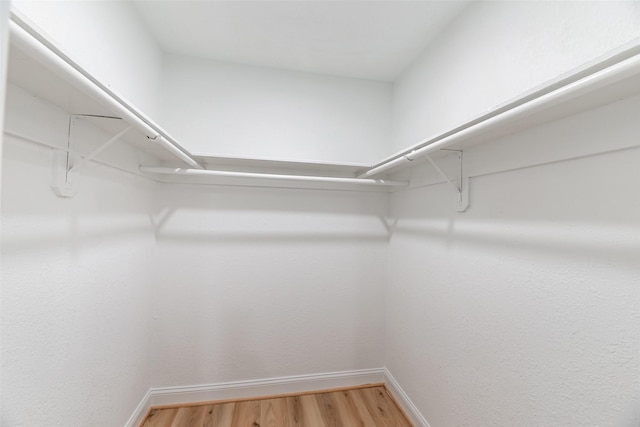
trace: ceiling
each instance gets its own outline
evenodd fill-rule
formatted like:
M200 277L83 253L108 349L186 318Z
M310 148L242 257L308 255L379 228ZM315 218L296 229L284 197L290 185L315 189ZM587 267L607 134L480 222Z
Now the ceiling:
M413 1L385 0L362 1L334 0L260 1L231 0L221 1L133 0L150 32L165 52L221 61L383 81L393 81L412 63L421 52L470 1Z

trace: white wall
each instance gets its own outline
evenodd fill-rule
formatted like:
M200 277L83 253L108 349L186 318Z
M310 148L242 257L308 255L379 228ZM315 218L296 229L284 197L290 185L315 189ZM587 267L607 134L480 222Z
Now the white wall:
M6 76L7 68L8 46L9 1L0 2L0 129L3 129L5 104L5 98ZM2 169L1 165L3 140L3 134L0 132L0 184L1 182L1 173ZM0 394L1 396L2 373L0 370ZM2 351L2 339L0 333L0 355ZM0 414L2 411L2 403L0 398ZM1 300L1 279L0 281L0 302ZM1 270L1 259L0 257L0 272ZM1 317L1 305L0 307L0 319ZM0 231L1 229L1 218L0 220ZM0 195L1 193L1 185L0 187Z
M92 75L154 119L158 120L161 88L162 64L162 52L148 33L134 6L128 1L113 1L17 0L12 2L13 6L41 29L60 47Z
M154 182L91 164L82 171L79 192L73 199L57 198L51 189L52 150L23 140L5 136L2 176L2 273L1 329L2 341L2 426L123 426L150 386L151 299L152 285L149 279L154 257L154 237L150 219ZM38 105L27 112L21 102L8 102L7 127L33 138L56 145L66 143L67 114L33 98L30 103ZM31 117L26 124L16 117ZM100 133L96 139L103 140L106 136ZM14 101L20 92L12 92Z
M640 125L633 118L640 107L640 96L466 150L465 157L471 177L471 207L463 214L453 212L450 191L443 183L396 193L391 197L392 220L398 220L390 241L390 282L387 292L386 365L432 427L469 425L572 426L606 426L637 425L640 421L640 219L640 148L637 141Z
M640 421L640 282L640 197L640 185L637 113L640 99L635 97L465 150L465 173L471 176L471 206L464 214L453 213L451 192L443 183L396 193L391 198L392 221L398 220L390 241L390 279L387 290L386 365L432 427L467 425L637 425ZM640 2L478 2L469 7L394 85L392 151L400 150L481 114L510 99L591 60L640 35ZM414 171L414 182L434 183L440 180L432 170L420 167Z
M452 214L447 189L439 184L392 195L392 217L399 220L388 244L387 195L335 192L170 186L155 189L147 181L92 166L83 176L80 192L73 200L55 198L49 187L51 151L9 139L3 172L2 285L2 425L122 425L149 386L185 385L376 367L385 363L433 426L458 425L604 425L637 423L639 392L639 255L638 149L632 149L502 173L489 172L526 166L538 153L531 147L553 147L557 161L590 146L600 151L634 145L640 132L633 114L640 104L636 99L472 149L465 155L474 178L470 211ZM489 2L474 5L405 77L397 83L394 103L395 147L399 148L458 123L636 36L638 4L513 3ZM220 141L227 154L272 157L275 152L296 160L373 161L385 150L385 105L391 95L387 85L214 64L178 64L177 58L167 57L165 115L179 114L166 126L188 145L213 128L236 136L207 133L207 148ZM153 111L158 81L156 52L147 57L100 40L96 23L132 19L126 3L115 2L107 13L102 2L64 2L73 24L56 16L50 7L23 2L20 8L55 37L90 70L147 111ZM26 131L64 143L66 121L45 109ZM80 25L114 63L84 53L68 26ZM194 93L206 73L231 76L232 85L221 87L216 81ZM373 159L354 158L353 146L367 149ZM335 115L315 116L337 104ZM146 79L120 72L134 69ZM352 135L349 143L334 135Z
M386 153L390 132L390 119L391 85L385 83L231 64L167 55L165 59L165 69L162 97L163 109L162 125L192 152L244 157L329 162L374 163Z
M5 92L7 68L8 48L8 42L9 34L8 30L9 16L9 1L4 1L0 3L0 129L2 129L4 117ZM2 136L0 133L0 152L1 154L2 140Z
M201 384L381 367L383 363L384 293L386 270L387 229L383 220L387 217L388 194L230 187L175 186L162 186L156 195L155 221L159 256L154 283L154 387Z
M387 153L390 136L390 109L392 85L364 80L219 63L168 55L164 58L156 43L146 31L135 7L125 1L45 1L17 0L16 9L32 21L84 68L109 87L132 103L170 132L185 147L197 153L290 160L361 163L374 163Z
M393 98L393 128L389 155L463 123L494 108L499 105L560 75L584 64L631 40L640 37L640 1L534 1L528 2L489 1L473 3L427 48L419 59L395 82Z
M386 268L388 194L167 185L159 187L144 179L91 164L78 175L79 191L72 199L57 198L50 188L52 149L10 136L4 161L2 212L2 325L3 425L123 425L150 387L179 386L381 367L384 359L384 292ZM6 130L59 147L67 146L68 114L10 85ZM84 150L109 136L80 123L73 128L72 147ZM111 147L100 156L109 158L119 147Z

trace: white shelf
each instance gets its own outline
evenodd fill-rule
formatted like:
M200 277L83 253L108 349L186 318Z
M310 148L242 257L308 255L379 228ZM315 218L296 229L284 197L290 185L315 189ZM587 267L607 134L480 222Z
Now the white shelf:
M346 177L353 178L359 172L367 169L372 166L364 164L344 163L312 162L272 159L220 156L200 155L195 155L195 158L208 169L213 169L225 171L253 172L262 173L284 173L304 175L311 175L341 177Z
M397 171L408 164L408 160L402 161L407 156L411 159L446 148L460 150L485 142L515 133L633 96L640 93L640 39L634 41L577 69L564 74L516 98L454 128L428 138L401 151L373 165L371 169L360 176L375 176Z
M632 96L640 92L640 44L631 44L548 83L455 128L426 139L374 165L291 161L287 160L200 155L191 153L146 116L82 69L63 53L17 17L13 16L13 26L19 25L20 43L11 42L8 71L9 82L71 114L81 114L82 118L108 133L115 134L122 130L124 120L134 127L122 140L150 156L156 164L145 164L147 172L155 167L180 169L173 182L188 182L189 177L198 176L198 183L206 183L205 177L221 185L274 186L292 188L350 189L378 189L387 191L398 187L398 183L386 183L377 178L396 173L412 164L409 160L426 154L438 156L437 151L444 148L461 150L483 142L498 138ZM185 161L192 168L218 171L220 175L189 173ZM98 116L117 116L122 120L107 120ZM308 177L318 176L317 182L310 186ZM157 173L156 180L167 181L166 177ZM268 183L270 179L276 183L272 185Z
M87 120L97 127L115 135L124 125L118 120L105 120L88 116L119 116L118 114L88 94L67 78L50 70L40 62L11 43L10 47L7 74L8 82L22 88L34 96L50 103L71 114L84 114L83 120ZM151 143L145 134L140 129L134 129L121 139L161 161L166 162L175 161L175 157L160 145Z

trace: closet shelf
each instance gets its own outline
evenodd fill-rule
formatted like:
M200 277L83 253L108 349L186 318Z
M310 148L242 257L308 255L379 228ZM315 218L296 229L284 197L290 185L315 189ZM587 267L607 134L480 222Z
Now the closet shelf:
M364 190L406 186L408 182L387 181L379 179L356 179L357 172L371 167L367 164L310 162L215 156L195 155L182 146L163 129L119 95L96 79L18 15L12 14L8 76L10 83L22 88L34 96L44 100L110 134L120 137L107 140L102 146L81 160L83 164L93 159L101 151L117 139L125 141L151 157L156 165L140 169L145 175L214 177L217 185L222 177L225 185L256 185L255 180L263 180L267 182L288 182L275 186L310 188ZM61 195L73 195L74 191L63 189L55 190ZM131 130L122 133L123 122L132 126ZM67 171L60 171L61 176L78 168L74 166ZM206 169L206 173L198 174L193 172ZM64 187L64 182L55 185ZM174 170L170 175L166 170ZM158 181L167 181L161 177Z
M166 155L159 154L158 147L170 153L172 158L176 158L194 168L203 168L193 158L191 154L164 130L131 104L89 73L14 11L12 11L10 25L10 50L8 72L8 80L37 96L50 102L67 112L87 117L119 118L131 125L137 130L137 135L125 139L140 149L163 159L167 159ZM109 127L119 126L114 120L104 120L100 127L109 132Z
M283 173L326 176L347 177L353 177L360 172L371 167L371 165L359 163L318 162L276 159L242 157L220 156L201 154L194 154L194 158L208 169L213 169L227 171L268 173Z
M396 170L419 158L431 155L439 150L448 149L463 150L471 146L511 134L620 100L640 93L640 40L636 40L623 47L542 85L461 125L442 133L426 139L379 162L358 175L360 177L373 177Z
M412 161L426 156L437 156L439 151L445 149L463 150L474 145L568 116L640 93L640 46L636 42L554 80L459 126L424 140L373 165L305 162L280 160L197 155L182 146L162 128L127 101L87 72L17 14L12 14L8 76L11 83L73 115L78 115L112 136L123 130L123 122L131 126L131 130L122 134L121 139L148 155L153 161L139 169L165 183L167 176L176 178L168 182L186 182L185 177L199 177L212 184L362 190L378 189L387 191L408 186L409 182L385 179L413 164ZM102 149L88 155L90 161ZM462 195L461 180L457 185Z
M252 179L259 179L275 181L310 182L338 184L364 185L386 187L404 187L408 185L407 182L376 179L370 179L324 176L316 176L284 174L273 174L249 172L227 171L199 169L174 168L145 166L140 166L140 171L144 173L166 175L189 176Z

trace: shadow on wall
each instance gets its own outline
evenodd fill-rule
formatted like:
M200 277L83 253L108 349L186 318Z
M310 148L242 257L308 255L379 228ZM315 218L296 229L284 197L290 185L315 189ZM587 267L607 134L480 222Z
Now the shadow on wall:
M604 227L597 229L592 226L574 227L569 230L560 225L521 222L508 224L500 224L479 222L472 225L458 224L453 219L445 224L437 223L426 223L419 225L406 225L401 222L396 229L393 237L427 240L435 244L439 244L446 250L455 247L461 248L465 247L475 250L491 247L523 252L533 251L555 259L559 256L570 254L571 257L589 259L599 258L606 262L610 258L633 269L638 269L640 265L640 240L637 236L637 227Z
M240 244L260 242L277 244L295 242L386 242L390 238L392 227L387 218L388 193L369 193L280 189L260 189L237 187L208 187L189 185L176 185L166 184L157 191L154 212L150 217L157 241L188 241L192 243L236 243Z
M79 231L77 223L73 218L69 218L66 231L54 232L43 230L43 233L33 233L29 236L26 232L21 234L9 232L2 238L2 253L7 254L17 254L38 251L46 252L51 249L57 249L77 256L85 250L103 247L110 244L128 240L135 236L143 238L149 234L149 225L141 224L130 224L110 229L108 223L104 223L102 227L92 230Z
M391 239L421 239L440 246L445 250L469 248L475 251L490 247L522 252L532 251L554 258L559 256L595 260L608 263L613 259L635 270L640 266L640 198L629 195L640 194L640 178L635 165L640 155L640 148L632 149L477 177L471 180L471 207L464 213L451 212L447 188L443 185L429 186L392 195L392 210L397 222Z
M129 241L132 237L139 238L151 237L152 229L145 220L150 210L154 183L146 179L93 164L82 172L78 193L74 197L66 198L56 196L50 186L51 180L52 149L26 143L15 138L7 138L3 149L2 190L2 254L18 254L56 249L57 253L78 257L84 250L96 249L123 241Z

